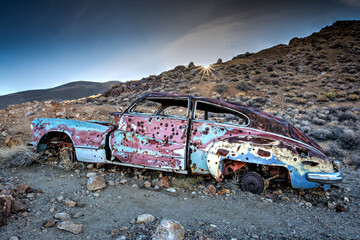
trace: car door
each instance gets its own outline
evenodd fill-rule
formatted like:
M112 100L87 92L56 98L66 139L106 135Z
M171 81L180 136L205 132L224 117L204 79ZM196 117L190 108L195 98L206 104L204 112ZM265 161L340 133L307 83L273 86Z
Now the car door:
M146 98L142 99L129 108L121 117L118 124L118 129L111 134L110 141L113 156L123 163L135 165L147 166L153 168L160 168L177 171L184 171L186 166L186 154L187 136L189 124L189 98L158 98Z
M189 139L189 159L190 169L193 174L209 174L207 162L207 154L209 149L213 144L222 139L241 134L243 125L244 127L249 123L249 119L243 114L223 106L203 101L196 101L195 103L193 117Z

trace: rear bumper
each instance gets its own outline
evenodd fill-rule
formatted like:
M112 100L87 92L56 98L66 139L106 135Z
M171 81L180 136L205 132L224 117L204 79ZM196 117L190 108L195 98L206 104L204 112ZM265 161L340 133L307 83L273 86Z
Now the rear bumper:
M342 182L343 178L342 174L340 169L339 162L334 162L334 164L336 167L337 168L335 172L333 173L308 173L307 176L307 180L313 182L325 184L333 184Z

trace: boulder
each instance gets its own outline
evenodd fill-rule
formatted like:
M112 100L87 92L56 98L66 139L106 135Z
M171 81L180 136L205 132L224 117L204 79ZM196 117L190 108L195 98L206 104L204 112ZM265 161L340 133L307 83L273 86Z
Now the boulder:
M155 240L180 240L184 239L184 230L183 226L179 223L175 221L167 219L163 219L160 224L157 228L155 233L153 234L152 239Z
M90 177L87 183L87 186L88 190L93 191L100 190L106 188L105 180L103 176L94 176Z

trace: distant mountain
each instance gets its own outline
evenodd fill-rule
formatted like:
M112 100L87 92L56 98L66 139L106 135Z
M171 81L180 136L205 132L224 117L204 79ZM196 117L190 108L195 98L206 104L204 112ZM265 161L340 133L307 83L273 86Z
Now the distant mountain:
M52 88L35 90L31 90L14 93L0 96L0 109L6 108L8 105L19 104L36 100L37 101L41 101L52 100L59 101L76 99L89 96L103 93L107 89L111 88L112 86L121 83L118 81L110 81L102 83L97 82L83 81L77 81L62 85Z

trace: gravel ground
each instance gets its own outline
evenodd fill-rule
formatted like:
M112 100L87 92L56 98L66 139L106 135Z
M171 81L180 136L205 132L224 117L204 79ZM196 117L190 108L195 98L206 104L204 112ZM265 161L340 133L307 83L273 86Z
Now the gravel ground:
M33 192L24 195L29 207L28 211L13 214L6 226L0 227L0 239L8 239L13 236L23 239L149 239L162 219L167 218L180 222L185 227L185 239L322 239L359 239L359 171L344 169L345 177L344 182L327 191L319 189L311 190L294 190L282 185L273 186L260 195L243 192L235 188L229 194L210 196L203 193L202 189L212 183L219 189L219 184L205 179L195 182L191 182L194 178L173 174L169 175L173 182L178 180L185 181L189 178L191 185L190 189L173 186L178 190L174 193L152 189L142 188L146 179L155 180L160 173L153 171L143 172L143 180L130 169L122 168L70 170L66 171L58 166L36 164L28 167L1 169L0 184L14 188L20 183L31 185ZM83 231L77 235L61 230L56 227L45 228L41 225L47 220L55 220L54 215L60 212L69 213L72 222L85 225ZM87 180L86 173L92 171L105 176L107 188L96 192L89 192L86 187ZM157 219L150 223L136 224L134 220L144 212L152 215ZM77 206L69 207L64 204L65 200L77 201ZM337 205L346 212L339 212L333 207Z

